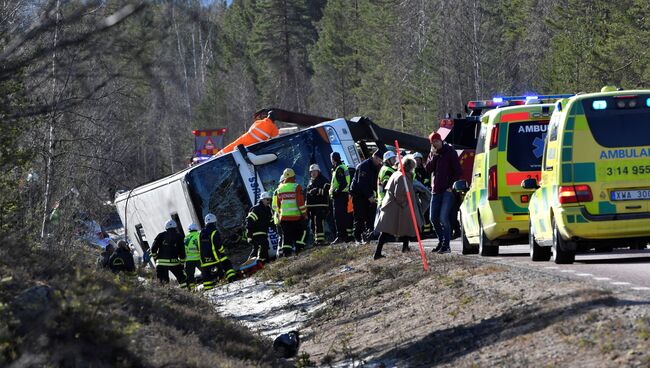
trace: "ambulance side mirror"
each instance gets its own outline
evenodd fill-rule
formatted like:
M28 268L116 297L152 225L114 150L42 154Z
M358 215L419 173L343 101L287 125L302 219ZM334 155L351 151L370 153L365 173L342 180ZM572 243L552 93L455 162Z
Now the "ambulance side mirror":
M453 190L454 192L465 193L469 190L469 187L467 181L463 180L459 180L453 183Z
M521 182L521 186L523 189L530 190L534 190L540 187L536 179L534 178L529 178L527 179L526 179Z

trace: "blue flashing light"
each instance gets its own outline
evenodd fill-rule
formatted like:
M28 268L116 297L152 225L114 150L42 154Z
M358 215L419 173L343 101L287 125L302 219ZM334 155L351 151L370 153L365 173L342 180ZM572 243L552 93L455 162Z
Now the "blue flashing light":
M539 99L538 98L538 96L526 96L526 101L535 100Z
M502 103L504 101L503 97L495 97L491 100L495 103Z
M650 98L647 98L646 101L646 106L649 107L650 107Z
M592 108L595 110L603 110L607 108L607 101L605 100L596 100L592 102Z

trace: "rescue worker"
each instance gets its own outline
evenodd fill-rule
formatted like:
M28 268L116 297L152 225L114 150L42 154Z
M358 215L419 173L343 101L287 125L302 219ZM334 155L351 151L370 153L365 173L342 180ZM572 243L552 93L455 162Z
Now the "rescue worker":
M348 208L348 197L350 181L350 177L348 167L342 161L339 152L332 152L330 156L331 162L333 166L332 170L331 183L329 191L330 196L333 202L333 211L334 213L337 237L331 244L337 244L349 241L352 234L348 234L349 221Z
M109 263L109 267L112 272L116 274L123 271L126 272L135 272L135 263L130 249L128 243L124 240L120 240L117 245L117 248L110 258Z
M396 171L395 164L397 160L395 152L388 151L383 154L383 164L379 172L377 182L377 187L378 203L381 203L383 199L386 185L388 181L392 174Z
M295 183L295 173L293 169L288 168L283 171L281 183L278 187L273 198L273 208L282 229L282 250L283 256L288 257L295 251L297 253L305 247L307 213L302 188L299 184Z
M221 240L220 235L216 227L217 220L215 214L209 213L204 218L205 228L199 233L199 246L201 270L203 281L203 290L209 290L215 287L220 277L225 277L228 282L236 281L237 276L231 262L225 253L225 248Z
M416 163L415 174L415 179L417 180L427 187L431 187L431 178L429 174L428 174L424 165L424 160L423 156L419 151L413 154ZM423 234L423 237L428 237L432 236L432 225L430 221L429 216L430 209L427 206L427 208L423 215L424 217L424 225L422 230Z
M248 243L252 246L252 250L249 259L255 257L260 261L266 263L269 259L269 252L268 231L270 227L274 228L273 217L270 205L272 198L271 194L267 192L262 192L258 204L252 207L246 219L246 223Z
M354 238L357 245L364 244L369 238L368 234L373 228L376 209L375 184L377 181L378 171L382 164L382 156L376 149L370 157L359 164L356 168L350 187L350 192L352 196L354 213Z
M329 196L328 196L330 184L321 173L320 168L318 164L312 164L309 169L310 171L310 181L307 188L306 205L308 213L308 217L311 222L311 229L314 235L314 244L318 246L325 244L324 222L328 213L329 205Z
M170 219L165 224L165 231L157 235L152 246L151 251L153 257L156 264L156 270L157 276L161 283L165 284L169 283L169 272L172 272L181 287L187 288L185 271L181 260L185 259L185 251L183 243L183 238L176 230L177 226L176 222Z
M196 289L196 284L195 271L201 268L199 246L199 234L198 227L194 222L188 226L188 233L185 237L184 241L185 255L186 253L185 264L185 271L187 278L188 287L191 291Z
M259 142L265 141L278 136L279 130L276 124L274 123L275 117L273 110L269 110L266 119L256 120L246 133L238 138L234 141L223 148L218 154L224 154L233 151L238 145L243 144L245 147Z
M426 170L432 177L432 196L430 208L430 220L434 227L439 240L439 245L433 251L439 253L451 253L450 242L452 233L450 217L450 213L455 205L455 197L452 191L453 183L461 177L462 171L457 153L450 145L444 143L439 133L432 133L429 137L431 148L427 162L425 166Z
M106 247L101 253L96 262L98 267L101 268L109 268L110 264L110 258L114 252L115 251L115 247L112 243L108 243Z

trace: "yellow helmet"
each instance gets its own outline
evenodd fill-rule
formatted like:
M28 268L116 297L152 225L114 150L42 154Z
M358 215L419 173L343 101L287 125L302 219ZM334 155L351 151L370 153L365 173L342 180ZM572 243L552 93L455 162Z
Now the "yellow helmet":
M295 177L295 173L293 169L289 168L288 168L284 170L282 174L282 179L285 180L289 178Z
M617 87L615 86L607 85L603 87L602 87L600 92L612 92L617 91Z

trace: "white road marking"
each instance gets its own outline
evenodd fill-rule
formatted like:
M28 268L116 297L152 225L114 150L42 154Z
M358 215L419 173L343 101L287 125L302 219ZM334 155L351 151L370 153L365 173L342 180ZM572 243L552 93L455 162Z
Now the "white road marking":
M631 283L627 282L611 282L612 285L631 285Z
M561 270L562 273L572 273L576 272L575 270L567 269L565 270Z
M650 287L632 287L631 289L633 290L640 291L650 290Z
M545 268L545 269L549 269L553 270L554 269L559 269L559 267L555 266L548 266L546 267Z
M577 273L576 276L585 277L589 276L593 276L593 274L587 273Z
M599 281L608 281L612 279L608 277L607 277L594 277L594 280Z

